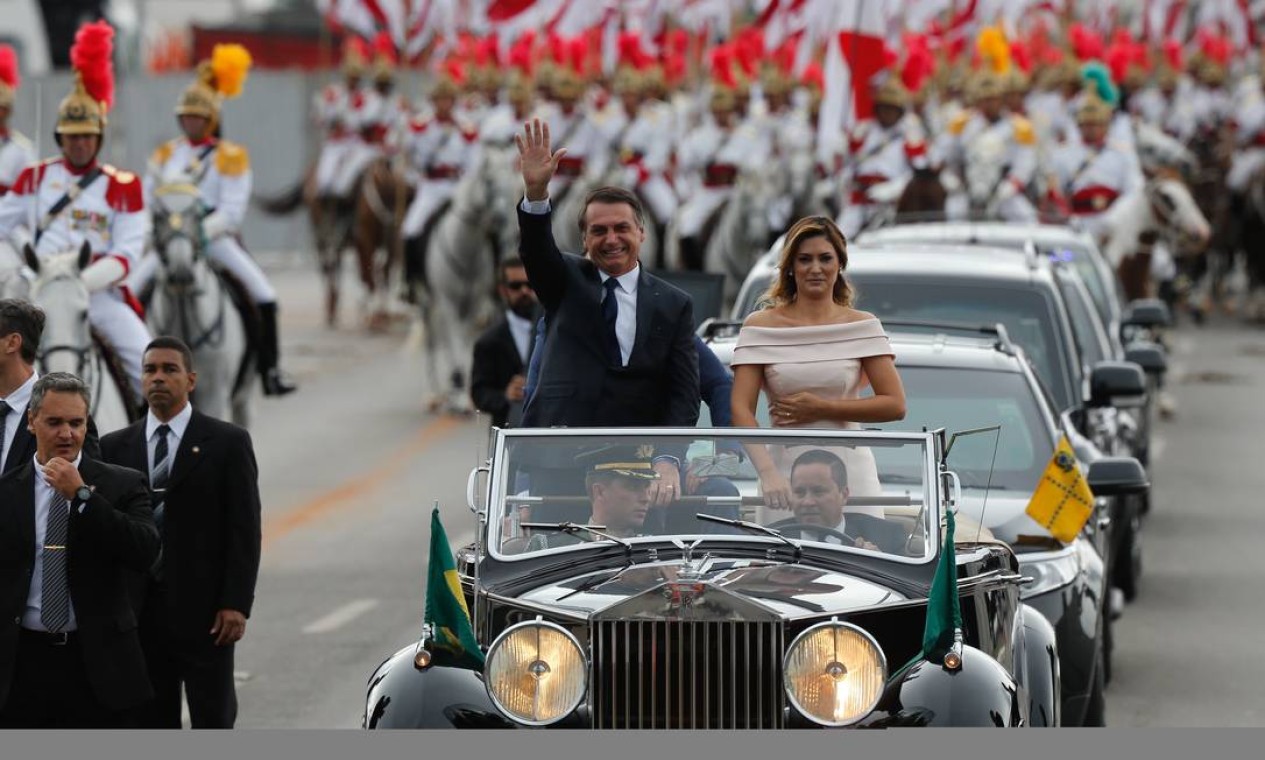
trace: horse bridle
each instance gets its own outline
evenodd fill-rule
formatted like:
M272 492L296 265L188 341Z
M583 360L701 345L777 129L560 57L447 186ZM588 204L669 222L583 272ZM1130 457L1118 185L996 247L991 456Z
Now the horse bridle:
M198 292L189 288L196 280L195 276L190 282L177 284L168 279L163 291L169 303L174 305L172 311L176 316L179 329L175 332L182 337L193 352L205 347L218 347L224 340L227 303L226 287L222 281L217 315L209 326L192 324L188 314L190 296L196 298ZM202 242L183 228L174 228L160 240L156 240L155 249L165 269L168 265L166 248L174 240L182 238L189 241L194 250L194 264L205 255L205 247ZM219 273L211 270L212 276L219 278Z

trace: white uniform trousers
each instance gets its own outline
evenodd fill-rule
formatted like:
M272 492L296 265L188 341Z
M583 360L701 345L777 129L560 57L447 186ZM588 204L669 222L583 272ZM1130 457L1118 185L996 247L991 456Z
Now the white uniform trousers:
M340 198L353 198L357 189L357 182L369 164L381 154L381 150L379 146L371 144L358 140L352 140L348 148L347 152L336 173L333 188L333 194Z
M701 233L710 216L731 197L734 189L730 186L709 187L705 186L699 188L685 203L681 208L678 224L679 236L683 238L696 237Z
M112 287L90 295L88 318L91 324L118 355L122 366L129 375L136 398L141 398L141 367L144 351L151 339L150 330L136 313L124 300L118 288Z
M402 233L405 239L416 237L421 234L430 219L454 194L459 180L455 178L423 179L418 187L417 192L406 213L402 225Z
M649 207L650 212L658 223L665 225L669 222L679 205L679 201L673 188L662 175L648 177L645 182L640 185L639 192ZM629 183L635 182L635 176Z
M316 169L315 178L317 194L321 196L335 195L335 189L340 167L348 154L351 146L351 138L328 139L322 146Z
M210 259L227 270L244 285L251 299L257 304L266 304L276 302L277 298L276 292L267 277L254 259L241 246L232 236L223 236L209 243L207 254ZM135 292L140 292L147 288L157 272L160 262L157 253L148 253L126 279L126 284Z

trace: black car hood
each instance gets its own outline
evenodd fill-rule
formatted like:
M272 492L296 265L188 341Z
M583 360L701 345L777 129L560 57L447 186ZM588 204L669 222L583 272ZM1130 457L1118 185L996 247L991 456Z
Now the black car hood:
M803 565L745 559L707 559L693 562L675 561L636 564L622 571L607 570L582 574L538 587L518 595L523 601L579 615L618 619L752 619L843 612L905 602L908 597L880 584L841 572Z

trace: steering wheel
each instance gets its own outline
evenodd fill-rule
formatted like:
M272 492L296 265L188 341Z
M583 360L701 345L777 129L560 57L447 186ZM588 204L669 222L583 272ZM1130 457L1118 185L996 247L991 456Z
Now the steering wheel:
M789 520L784 520L765 526L771 529L776 530L784 534L789 531L796 531L815 532L823 538L829 536L840 539L847 546L857 546L857 538L837 529L815 524L796 522Z

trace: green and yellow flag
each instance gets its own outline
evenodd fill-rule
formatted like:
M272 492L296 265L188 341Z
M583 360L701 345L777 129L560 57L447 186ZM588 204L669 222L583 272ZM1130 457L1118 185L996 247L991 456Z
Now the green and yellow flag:
M1065 543L1071 543L1092 515L1094 507L1094 496L1082 474L1071 446L1067 438L1063 436L1032 497L1025 513L1046 528L1059 540Z
M462 591L453 554L439 516L439 511L436 507L432 513L427 590L424 612L424 622L430 624L434 635L430 644L436 665L483 670L484 656L475 637L469 613Z
M923 641L922 656L930 661L941 662L954 643L955 631L963 626L957 582L955 539L955 519L951 510L947 510L945 536L940 558L929 593Z

